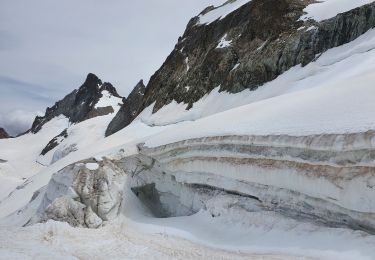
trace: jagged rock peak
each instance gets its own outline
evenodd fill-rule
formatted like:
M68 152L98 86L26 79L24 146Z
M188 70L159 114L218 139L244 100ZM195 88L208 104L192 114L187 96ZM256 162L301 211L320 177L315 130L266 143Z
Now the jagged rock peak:
M47 108L44 116L40 117L36 117L30 131L34 133L38 132L42 127L46 123L55 117L62 115L66 116L71 123L77 123L93 117L104 115L115 112L112 106L96 108L96 105L102 96L104 91L106 91L112 96L122 99L115 88L111 83L105 82L103 83L94 73L89 73L84 82L79 88L73 91L62 99L54 104L54 106Z
M142 104L142 102L146 88L142 80L140 80L126 99L123 104L119 111L113 119L109 125L106 131L105 135L107 136L111 135L120 130L126 126L131 123L131 122L137 114Z
M143 95L145 91L146 87L144 84L143 80L140 80L129 95L127 99L131 99L129 98L134 97L139 95Z
M10 137L6 131L5 129L0 127L0 139L5 139L10 138Z
M98 84L100 84L101 86L102 82L96 75L92 73L88 73L88 74L85 81L83 85Z

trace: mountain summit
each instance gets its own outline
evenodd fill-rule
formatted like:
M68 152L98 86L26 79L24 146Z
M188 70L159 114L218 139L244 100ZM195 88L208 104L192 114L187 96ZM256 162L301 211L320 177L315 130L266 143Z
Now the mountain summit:
M31 128L31 132L36 133L41 129L44 124L53 118L62 115L66 116L71 123L77 123L93 117L109 114L114 112L113 105L116 105L122 102L121 98L111 83L103 82L94 74L89 73L83 85L66 96L61 100L57 102L51 108L47 108L44 116L35 118ZM102 104L98 103L103 97ZM117 104L111 104L116 102Z

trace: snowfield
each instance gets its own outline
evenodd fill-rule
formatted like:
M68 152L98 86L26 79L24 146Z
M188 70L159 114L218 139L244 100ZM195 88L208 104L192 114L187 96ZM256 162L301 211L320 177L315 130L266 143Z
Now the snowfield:
M51 120L51 121L46 124L37 136L30 133L14 139L8 139L0 140L0 159L5 160L5 163L0 163L0 200L7 196L7 195L19 185L25 182L26 178L31 177L46 167L36 162L36 161L41 151L48 142L62 131L69 126L69 120L63 116L61 116ZM8 214L5 211L4 214Z
M120 107L121 99L105 93L94 108L113 106L115 113L95 117L73 125L63 116L52 119L36 134L29 133L17 138L0 140L0 259L342 259L375 260L375 235L341 226L334 228L322 224L327 216L332 222L348 211L353 222L364 217L369 225L374 223L375 206L372 195L375 191L373 155L375 123L375 28L352 42L325 52L305 67L295 66L277 78L254 91L245 91L235 94L219 92L220 86L194 104L192 109L186 110L187 104L173 102L152 114L153 105L146 108L129 126L105 139L105 130ZM56 195L49 184L54 174L77 161L90 172L98 170L103 160L119 161L133 155L150 156L153 160L157 159L168 173L163 172L159 185L163 186L166 175L172 181L192 186L198 184L246 193L250 188L243 183L247 182L265 198L273 192L270 204L275 200L322 214L321 223L306 220L303 216L291 218L269 208L260 208L255 197L250 209L238 205L238 197L221 195L205 201L205 207L190 215L157 219L131 190L131 175L129 171L123 188L124 192L118 218L112 221L104 221L103 227L96 229L73 228L67 224L53 221L24 226L37 212L46 194ZM309 5L302 19L322 20L372 1L362 0L326 0ZM208 24L227 15L249 1L236 0L200 16L200 24ZM61 137L57 146L43 156L41 152L48 142L67 128L67 137ZM232 162L262 160L264 164L249 172L251 163L240 165ZM224 36L218 47L225 48L231 43ZM322 167L317 177L309 171L310 167ZM336 135L332 142L324 142L328 134ZM343 170L337 168L348 161L353 164ZM272 166L278 163L283 170L272 172ZM184 200L192 200L191 194L181 192ZM292 143L305 137L306 143ZM307 198L302 206L298 203L301 198ZM334 159L325 162L324 154ZM175 192L178 186L165 187ZM367 176L357 174L362 169ZM325 211L328 204L333 211ZM147 175L142 181L146 183Z

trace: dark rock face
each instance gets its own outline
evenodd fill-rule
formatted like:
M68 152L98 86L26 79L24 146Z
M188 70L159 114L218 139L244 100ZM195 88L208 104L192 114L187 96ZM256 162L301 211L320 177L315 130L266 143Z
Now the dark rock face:
M6 129L0 128L0 139L5 139L10 138L10 137L6 131L4 130Z
M312 20L306 21L299 20L305 6L313 1L305 0L253 0L225 17L210 24L203 25L199 24L199 17L195 17L190 21L184 34L179 40L174 49L160 69L152 76L146 90L142 105L139 112L156 101L154 112L173 100L189 104L188 109L198 100L215 88L219 86L221 91L227 91L233 93L248 89L254 90L263 84L274 79L285 71L298 64L306 65L315 59L317 55L331 48L350 42L375 26L375 3L368 4L324 21L318 22ZM232 41L228 47L217 48L221 40ZM213 9L211 7L203 11L206 13Z
M56 102L54 106L46 109L45 116L41 117L36 117L30 131L34 133L38 132L46 122L57 116L62 115L66 116L73 123L80 122L93 117L108 114L114 111L109 108L103 108L95 109L95 105L102 96L102 91L106 90L114 96L120 97L114 87L109 83L103 83L95 74L89 73L83 85L78 90L74 90L60 101Z
M50 151L52 150L60 144L62 140L68 137L67 129L65 129L58 135L51 140L42 151L41 154L42 155L44 156L45 155Z
M119 111L109 125L106 131L105 135L108 136L120 130L129 124L130 124L137 114L141 106L143 97L146 89L142 79L135 87L126 99L125 99L123 104Z

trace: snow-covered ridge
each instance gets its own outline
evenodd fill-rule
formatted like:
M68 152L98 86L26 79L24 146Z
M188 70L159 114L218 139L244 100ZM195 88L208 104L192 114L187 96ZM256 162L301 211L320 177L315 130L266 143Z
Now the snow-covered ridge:
M334 17L340 13L346 12L356 8L373 2L373 0L321 0L313 3L307 6L304 10L305 14L299 19L303 20L312 19L318 21L325 20ZM229 14L233 12L252 0L231 0L226 2L220 6L214 7L214 9L204 14L199 15L199 20L198 24L210 24L216 20L225 18Z
M373 0L321 0L307 6L303 11L307 13L301 17L302 20L313 19L319 21L325 20L333 17L340 13L348 11L361 6L367 4L374 2Z
M222 5L214 8L214 9L204 14L200 15L199 16L199 24L209 24L219 19L223 19L224 18L229 14L236 10L247 3L251 1L252 0L229 0Z

